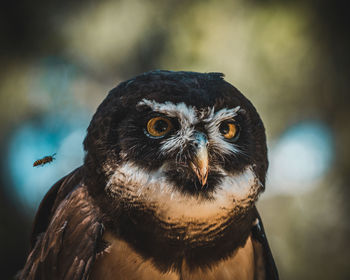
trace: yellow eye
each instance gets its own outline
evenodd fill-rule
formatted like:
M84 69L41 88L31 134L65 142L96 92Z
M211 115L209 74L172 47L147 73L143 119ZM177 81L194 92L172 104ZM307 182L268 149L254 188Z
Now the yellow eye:
M155 117L151 119L150 119L147 124L147 132L148 132L150 136L157 137L161 137L168 133L171 129L173 127L171 122L169 119L162 117Z
M238 136L238 131L239 127L235 124L230 122L222 122L219 128L221 134L227 139L231 139L231 140L235 138L235 136Z

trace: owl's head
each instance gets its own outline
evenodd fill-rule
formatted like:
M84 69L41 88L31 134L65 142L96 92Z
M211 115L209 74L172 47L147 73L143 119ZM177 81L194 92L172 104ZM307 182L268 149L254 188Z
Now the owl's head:
M99 107L90 124L84 146L87 152L85 164L92 174L98 174L107 185L114 175L119 185L131 185L136 188L152 187L152 182L162 182L162 187L157 192L164 187L186 196L193 196L211 199L217 190L235 181L242 174L252 173L263 187L268 165L265 132L263 124L253 105L233 86L224 80L222 73L206 73L159 71L153 71L141 75L122 83L112 90Z

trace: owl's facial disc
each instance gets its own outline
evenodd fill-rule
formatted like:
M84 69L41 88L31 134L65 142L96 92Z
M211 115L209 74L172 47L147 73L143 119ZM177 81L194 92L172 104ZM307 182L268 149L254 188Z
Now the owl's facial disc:
M151 100L144 99L136 105L137 112L131 118L126 120L120 128L121 149L123 160L127 160L150 172L162 172L172 184L178 187L180 191L188 194L209 196L220 184L225 175L222 174L239 173L250 164L244 154L241 143L246 143L244 137L241 142L241 110L239 106L231 108L217 108L213 105L203 106L199 108L183 103L173 103L168 101L161 103Z

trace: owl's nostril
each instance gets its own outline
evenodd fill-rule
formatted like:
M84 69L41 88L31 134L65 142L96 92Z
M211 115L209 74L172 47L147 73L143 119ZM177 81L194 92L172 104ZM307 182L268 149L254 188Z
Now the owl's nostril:
M209 142L207 140L205 143L201 142L194 142L194 144L193 144L196 149L197 147L197 149L204 146L207 147L209 146Z

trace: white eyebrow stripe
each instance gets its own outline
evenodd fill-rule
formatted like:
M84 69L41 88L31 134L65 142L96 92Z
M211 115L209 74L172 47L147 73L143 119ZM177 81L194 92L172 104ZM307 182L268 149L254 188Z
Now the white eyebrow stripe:
M179 121L185 121L185 123L187 119L188 124L195 124L201 121L209 123L210 122L220 122L224 120L230 119L238 115L238 111L240 110L240 106L230 109L224 108L214 113L214 107L203 110L198 111L194 106L188 106L182 102L177 104L167 101L163 103L159 103L153 100L144 99L138 103L137 106L145 105L149 107L154 111L162 113L172 117L179 117Z
M181 126L187 126L195 124L199 121L196 115L196 111L194 107L190 106L188 106L184 103L183 102L176 104L173 103L169 101L167 101L164 103L159 103L153 100L150 100L144 99L138 103L137 106L140 106L145 105L149 107L154 111L165 114L171 117L177 117L180 122Z
M237 107L230 109L224 108L214 113L214 108L212 108L210 113L209 114L206 118L203 118L203 121L207 123L220 123L225 120L234 118L234 117L238 115L238 111L240 110L240 106L237 106Z

